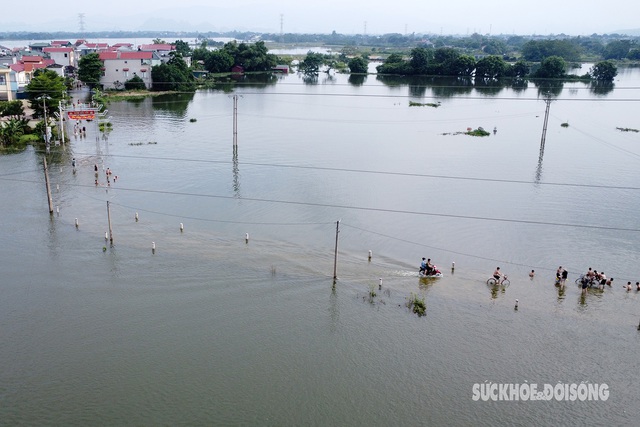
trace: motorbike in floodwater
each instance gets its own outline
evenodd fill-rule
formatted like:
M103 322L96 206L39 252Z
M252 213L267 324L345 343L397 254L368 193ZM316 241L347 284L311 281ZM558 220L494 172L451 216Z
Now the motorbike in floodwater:
M443 275L436 265L433 265L432 269L431 269L428 274L425 269L420 268L419 271L419 277L422 278L439 278L443 277Z

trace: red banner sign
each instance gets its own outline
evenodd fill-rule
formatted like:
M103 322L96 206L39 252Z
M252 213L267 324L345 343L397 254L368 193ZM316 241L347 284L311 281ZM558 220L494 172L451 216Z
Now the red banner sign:
M95 111L91 110L79 110L75 111L68 111L68 116L70 120L94 120L95 118Z

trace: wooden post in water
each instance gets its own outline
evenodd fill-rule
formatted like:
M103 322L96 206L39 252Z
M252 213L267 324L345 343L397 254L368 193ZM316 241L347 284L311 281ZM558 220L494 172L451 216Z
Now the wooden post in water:
M339 225L340 221L339 219L336 223L336 238L335 242L334 261L334 266L333 279L336 280L337 278L337 255L338 245Z
M51 192L49 180L47 163L46 158L43 158L43 162L45 178L46 189L47 193L49 209L50 215L53 215L53 208Z
M237 147L237 113L238 95L234 95L233 98L233 144L235 150Z
M111 221L110 214L110 205L108 200L107 203L107 209L108 219L109 237L110 245L113 246L113 237Z
M541 157L543 155L546 138L547 129L548 121L550 106L552 100L550 96L548 96L545 99L546 104L545 115L544 119L542 136L541 140L540 153Z

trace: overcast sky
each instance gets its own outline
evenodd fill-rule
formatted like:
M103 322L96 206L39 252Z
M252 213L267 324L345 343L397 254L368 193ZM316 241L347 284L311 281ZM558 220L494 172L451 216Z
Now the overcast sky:
M312 2L297 0L264 1L256 0L230 0L226 2L197 0L137 0L112 0L83 2L75 0L31 0L26 7L4 7L0 19L0 31L80 31L79 13L84 13L84 27L86 31L149 30L192 31L224 31L235 30L280 33L281 27L285 33L324 33L363 34L404 33L469 34L476 32L484 34L557 34L582 35L609 33L640 28L640 2L636 0L540 0L529 2L506 0L481 1L475 0L445 0L436 2L427 0L323 0Z

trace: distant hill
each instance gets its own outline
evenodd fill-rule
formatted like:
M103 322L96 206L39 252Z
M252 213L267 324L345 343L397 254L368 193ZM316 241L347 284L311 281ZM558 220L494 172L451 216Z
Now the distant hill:
M640 28L637 28L635 29L620 30L616 31L615 31L611 33L632 36L640 36Z

